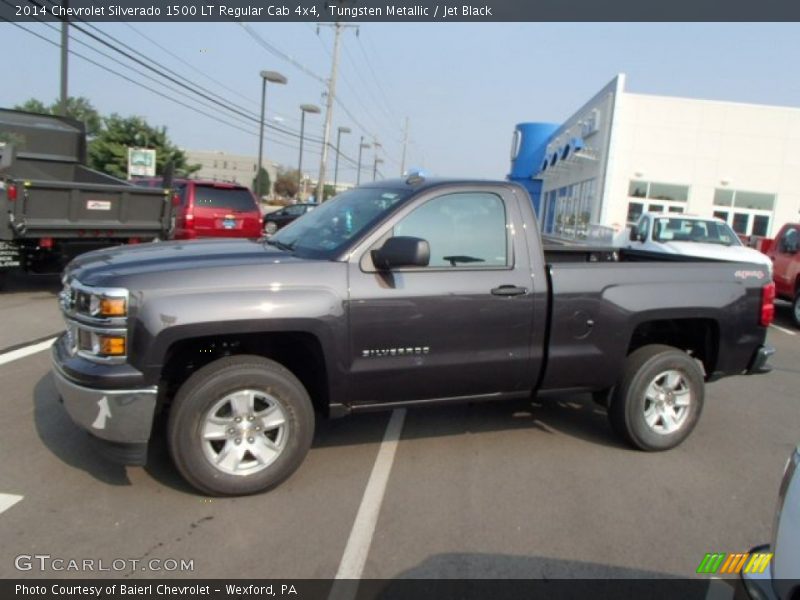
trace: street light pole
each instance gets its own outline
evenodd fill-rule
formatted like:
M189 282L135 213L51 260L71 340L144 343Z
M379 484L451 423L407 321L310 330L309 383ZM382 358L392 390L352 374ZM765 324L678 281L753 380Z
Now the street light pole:
M338 175L338 171L340 152L340 141L342 133L348 134L351 133L351 129L347 127L339 127L337 135L336 154L335 162L334 183L334 195L338 194L337 193ZM323 191L323 197L324 195L324 189Z
M364 138L363 134L360 138L359 152L358 156L357 179L357 186L360 185L360 181L362 166L362 150L370 148L370 144L364 144Z
M298 167L298 192L303 180L302 169L304 134L305 113L319 114L320 110L316 105L308 104L304 104L300 106L301 112L301 122L300 143Z
M261 195L263 152L264 126L266 93L266 85L267 81L279 84L287 84L287 78L278 72L270 71L260 71L262 82L261 110L260 117L259 140L258 162L256 169L256 188L255 192L260 201Z
M61 51L60 74L60 89L59 112L60 116L66 116L68 99L68 68L69 22L67 17L63 17L61 25ZM64 9L69 9L69 1L65 0L61 3Z
M377 169L378 164L382 164L384 161L376 156L374 161L373 174L373 181L376 181Z

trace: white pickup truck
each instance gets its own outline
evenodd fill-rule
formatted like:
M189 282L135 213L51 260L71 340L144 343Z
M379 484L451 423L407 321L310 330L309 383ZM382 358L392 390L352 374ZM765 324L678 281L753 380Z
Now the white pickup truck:
M636 225L631 228L627 247L648 252L754 263L764 266L772 270L772 261L768 256L754 249L744 246L734 231L721 219L670 213L644 213Z

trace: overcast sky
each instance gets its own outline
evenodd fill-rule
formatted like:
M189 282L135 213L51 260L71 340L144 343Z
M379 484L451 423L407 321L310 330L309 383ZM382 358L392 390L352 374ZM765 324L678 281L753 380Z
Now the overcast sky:
M463 24L429 23L421 24L365 24L342 33L342 51L337 96L350 114L336 104L333 125L350 127L354 133L342 137L342 153L356 159L359 136L377 137L383 146L381 172L390 177L399 175L404 119L409 117L410 135L406 165L421 166L438 175L502 178L507 174L511 134L516 123L527 121L562 122L619 72L628 73L628 91L800 107L800 80L794 67L800 63L800 24ZM301 103L323 104L321 79L330 74L333 31L306 23L284 24L251 23L247 27L261 39L260 43L238 22L200 24L101 23L88 30L114 44L122 42L137 50L140 60L176 71L187 86L220 95L245 116L232 115L218 107L200 107L228 124L194 112L73 56L70 65L70 95L87 96L100 112L143 115L152 125L166 126L172 138L182 147L199 150L219 150L252 155L257 154L257 124L246 119L258 117L260 98L259 70L278 70L289 78L288 86L268 86L267 118L298 133ZM33 97L52 102L59 93L59 48L4 22L0 26L4 57L0 106L8 107ZM105 58L78 42L103 47L76 31L71 48L170 96L193 105L198 97L184 89L173 91ZM298 139L267 132L264 151L271 160L296 167ZM308 141L303 165L316 176L320 145ZM309 115L305 134L321 139L323 115ZM24 25L50 40L58 41L58 32L42 24ZM342 161L339 180L354 180L356 168ZM364 151L364 163L372 166L373 149ZM127 65L134 63L103 48Z

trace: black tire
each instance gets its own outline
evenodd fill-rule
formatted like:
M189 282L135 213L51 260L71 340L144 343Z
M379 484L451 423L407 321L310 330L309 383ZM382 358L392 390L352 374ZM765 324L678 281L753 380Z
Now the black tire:
M791 311L792 321L796 327L800 328L800 290L795 296L792 304Z
M629 444L639 449L649 451L661 451L675 447L688 437L696 425L701 414L704 401L704 377L700 368L691 356L673 347L664 345L649 345L638 349L627 358L620 378L612 394L608 415L613 430ZM653 388L669 390L664 373L674 373L679 385L672 393L665 391L665 399L659 403L648 399L647 394L650 385L666 385L666 388ZM674 398L679 395L685 403L688 392L688 404L683 411ZM651 427L645 414L646 410L657 419ZM658 417L658 410L673 412ZM670 415L680 415L680 419L672 420ZM668 427L676 427L671 432Z
M223 358L207 365L196 372L181 387L172 404L167 427L167 435L169 450L176 468L190 484L205 493L217 496L236 496L258 493L274 487L286 479L300 466L310 447L313 437L315 421L313 406L307 391L298 379L287 369L274 361L256 356L243 355ZM277 431L282 446L275 459L265 466L253 465L260 470L252 473L232 474L215 465L209 457L216 451L222 456L224 449L243 453L251 465L258 454L248 454L247 444L255 440L262 441L259 435L267 436L266 427L261 433L237 431L237 447L227 445L235 443L232 436L220 441L205 442L202 432L211 419L234 419L233 415L218 418L219 412L209 412L231 395L242 390L253 390L260 394L259 398L268 398L269 406L278 405L285 422ZM256 427L245 422L230 425L237 427ZM214 444L222 445L222 449L216 450ZM227 405L232 411L233 403Z

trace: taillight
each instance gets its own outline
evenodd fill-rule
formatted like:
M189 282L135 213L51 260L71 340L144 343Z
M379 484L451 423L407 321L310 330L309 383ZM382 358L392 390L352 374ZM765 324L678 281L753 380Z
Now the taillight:
M7 197L9 201L15 201L17 198L18 193L16 184L12 184L7 187Z
M191 212L187 212L186 216L185 214L185 219L187 222L192 221L194 220L194 216Z
M774 303L775 297L775 286L774 282L771 282L762 287L760 324L765 327L767 327L774 321L775 309Z
M41 238L39 241L39 245L41 248L45 248L49 249L53 247L53 238L47 237L45 238Z
M182 203L181 202L180 194L176 193L172 195L172 205L174 206L178 206Z
M131 244L138 244L140 243L140 239L136 237L131 237L133 238L129 238L128 243Z

